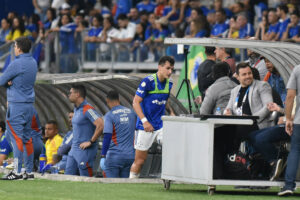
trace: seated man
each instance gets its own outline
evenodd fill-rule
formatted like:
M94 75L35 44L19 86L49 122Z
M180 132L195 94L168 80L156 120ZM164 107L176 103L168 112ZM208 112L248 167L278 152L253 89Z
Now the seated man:
M115 91L108 92L106 101L108 106L111 110L105 115L104 126L104 135L102 151L101 156L101 160L100 164L105 173L107 178L128 178L129 176L131 166L134 161L135 156L134 143L134 136L136 120L136 115L134 111L130 109L120 105L119 94Z
M225 111L224 114L229 115L236 115L240 116L245 115L258 116L259 118L256 123L250 126L237 126L237 138L243 140L249 139L249 136L252 131L263 128L271 126L270 116L270 112L267 107L268 103L274 102L273 101L271 88L268 83L262 81L254 80L253 75L251 68L248 63L241 63L237 65L237 69L236 71L240 85L236 86L231 92L230 99Z
M71 128L71 130L67 132L64 138L62 143L59 147L57 151L57 154L53 157L55 157L54 161L55 165L54 167L56 167L58 171L59 172L64 173L66 166L68 154L70 150L72 145L73 135L73 131ZM72 129L72 120L74 113L72 110L68 115L69 120L69 124Z
M47 122L45 128L45 134L48 139L47 140L45 145L46 147L46 156L47 162L46 162L48 166L54 164L53 161L53 155L58 153L57 152L57 151L63 140L62 138L58 133L57 121L51 120Z
M7 159L11 154L12 156L12 149L10 145L5 136L5 122L1 121L0 124L0 166L4 165L3 164L3 161Z

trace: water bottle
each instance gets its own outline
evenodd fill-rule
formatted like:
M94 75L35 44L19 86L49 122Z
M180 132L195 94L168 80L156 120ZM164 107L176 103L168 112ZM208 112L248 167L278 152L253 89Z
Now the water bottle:
M46 164L46 155L44 154L40 154L39 160L40 162L39 167L40 171L39 169L40 173L42 173L42 170Z
M221 115L222 113L221 112L221 108L219 107L218 106L215 112L215 115Z

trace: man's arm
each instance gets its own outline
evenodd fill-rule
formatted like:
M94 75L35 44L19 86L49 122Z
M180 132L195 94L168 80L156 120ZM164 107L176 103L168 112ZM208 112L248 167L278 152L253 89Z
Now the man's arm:
M285 128L287 133L291 136L293 131L293 127L292 114L291 115L292 111L294 102L294 99L296 95L296 90L294 89L288 89L286 99L285 111L286 119L286 128Z
M3 154L0 154L0 166L4 165L3 164L3 161L7 159L7 155Z
M16 75L17 77L18 72L18 68L14 66L16 65L13 63L11 63L3 74L0 78L0 86L7 86L9 81L11 81Z
M91 141L84 142L80 144L80 148L83 149L85 149L91 146L98 138L102 133L103 129L103 119L100 117L96 119L93 123L96 127L96 128L92 137L90 140Z
M224 112L224 115L232 115L233 113L233 108L235 96L234 93L235 89L232 89L231 92L230 98L228 103Z
M215 94L213 94L214 92L212 87L209 87L207 91L203 102L202 103L201 107L200 108L200 114L213 114L213 109L216 104Z
M147 121L146 121L143 120L145 119L147 120L144 114L140 105L140 104L143 100L143 98L137 95L136 94L133 100L133 107L136 113L141 120L145 121L143 122L144 131L145 130L147 132L153 132L154 130L153 126Z

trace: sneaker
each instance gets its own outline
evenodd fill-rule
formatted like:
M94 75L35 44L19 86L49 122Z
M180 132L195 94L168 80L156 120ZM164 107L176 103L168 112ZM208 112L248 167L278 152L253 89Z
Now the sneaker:
M283 164L282 159L278 159L277 162L276 160L272 167L272 171L270 181L274 181L275 180L279 177L281 173L283 168L281 167L283 167L282 164Z
M7 175L7 176L1 179L2 180L22 180L23 179L23 175L20 174L20 175L17 174L12 171Z
M288 189L290 188L283 187L279 193L278 191L278 196L288 196L293 194L294 192L294 190L292 189Z
M31 173L29 174L25 172L23 175L23 180L33 180L34 178L34 174Z

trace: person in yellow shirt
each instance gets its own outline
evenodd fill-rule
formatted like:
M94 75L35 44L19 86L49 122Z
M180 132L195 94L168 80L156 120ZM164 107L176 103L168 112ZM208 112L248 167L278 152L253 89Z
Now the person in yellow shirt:
M57 122L53 120L46 122L45 130L45 134L48 139L47 140L45 145L46 151L47 165L52 165L53 159L53 155L58 153L57 152L57 151L63 140L63 139L58 133L58 129Z
M20 17L16 17L13 19L13 23L11 31L10 31L6 37L6 41L8 42L13 41L20 37L25 36L29 36L30 34L31 33L27 30L25 28L24 22L22 18Z

